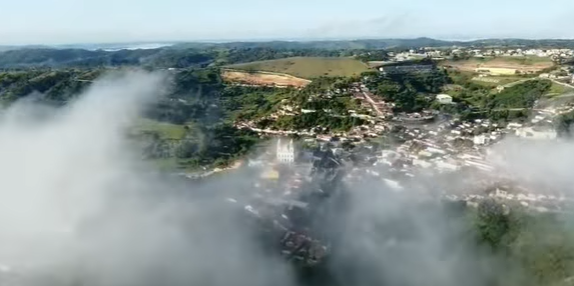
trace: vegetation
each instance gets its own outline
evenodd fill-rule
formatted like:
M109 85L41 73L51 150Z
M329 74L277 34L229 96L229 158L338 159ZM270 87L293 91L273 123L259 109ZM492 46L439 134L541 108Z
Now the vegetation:
M468 61L478 63L476 64L483 63L487 63L495 61L498 62L506 62L510 64L514 64L527 66L536 64L545 63L551 66L553 61L548 57L528 56L499 56L497 57L473 58Z
M349 76L356 76L368 70L368 67L363 63L357 60L349 58L336 58L314 57L296 57L292 58L253 62L228 66L230 68L249 71L265 71L289 74L295 76L309 79L324 76L344 77Z
M177 68L197 66L198 67L208 65L214 58L214 54L206 51L184 50L154 49L132 50L108 51L99 50L94 51L79 49L44 49L27 49L11 50L0 52L0 68L4 69L17 68L41 67L45 68L49 67L56 68L66 67L89 68L107 66L134 66L173 67Z
M478 243L488 248L508 265L518 268L521 282L531 285L544 285L550 283L561 283L568 278L573 275L574 257L574 246L571 242L574 237L574 233L567 223L570 218L561 217L557 215L547 214L535 214L526 212L517 207L513 208L509 211L505 211L505 207L494 201L484 201L479 206L474 218Z
M361 110L360 105L348 94L338 94L330 98L317 96L338 86L346 84L343 78L330 78L324 77L318 79L303 89L299 90L293 89L283 89L255 87L227 87L222 94L222 104L229 118L235 120L258 120L258 127L284 130L289 129L295 129L299 130L313 128L319 126L335 130L347 130L353 126L361 125L364 121L358 118L352 118L348 116L348 110ZM264 119L268 116L284 107L296 107L297 111L301 109L311 110L315 112L301 114L296 116L286 115L279 116L278 120Z
M34 48L26 50L11 50L0 52L0 81L0 100L5 104L37 92L37 99L57 105L64 105L91 83L98 76L111 67L136 66L152 69L174 68L171 88L164 93L158 103L148 108L135 130L151 144L146 152L149 158L175 158L185 167L218 163L216 154L229 154L221 157L223 161L232 160L257 139L253 134L235 134L230 124L237 121L254 121L260 128L283 129L310 129L319 126L332 130L345 130L364 123L363 119L350 116L348 110L355 110L361 114L367 114L348 91L351 82L363 82L375 93L396 104L396 112L416 112L430 107L450 114L485 115L496 120L506 120L525 117L526 112L518 109L531 107L542 94L557 92L557 88L542 80L527 82L510 87L497 94L489 87L471 81L472 74L437 69L430 73L414 73L398 75L384 75L368 70L365 61L386 59L386 52L376 45L376 41L356 41L352 49L341 50L336 42L296 43L275 42L264 45L254 45L248 43L206 44L177 45L173 47L148 50L92 51L77 49L60 49ZM236 86L225 84L221 77L220 68L226 65L247 70L266 70L314 79L301 89ZM199 148L202 139L194 138L194 134L218 134L212 139L227 142L221 138L227 132L244 138L234 144L239 148L225 149L225 144ZM460 90L450 92L456 101L455 105L444 106L436 104L434 97L447 84L461 86ZM309 111L296 116L289 115L289 107L298 112L302 109Z
M563 137L572 137L573 133L571 126L574 124L574 111L559 116L555 119L555 123L558 134Z
M162 122L148 119L142 118L135 125L133 130L137 133L143 133L150 134L154 133L158 135L158 137L170 140L179 140L183 139L189 127L184 125L180 125L166 122Z
M540 97L548 92L552 86L552 82L549 80L530 80L504 89L499 93L493 96L487 105L488 109L522 108L532 108L534 104Z
M515 120L521 121L527 118L529 111L542 96L555 92L552 81L544 79L534 79L521 82L505 88L499 92L488 85L484 85L472 80L473 75L471 73L455 71L448 71L453 83L461 87L461 89L449 92L455 101L463 104L468 107L460 109L458 111L466 109L462 114L464 119L470 119L476 117L486 117L492 120L503 123Z
M367 63L371 61L385 61L389 59L388 54L387 56L388 51L384 50L380 49L382 50L375 50L362 52L355 56L355 58L365 63Z
M66 104L109 67L141 65L152 68L174 67L173 84L136 124L131 135L142 147L145 157L169 168L192 169L204 166L225 166L247 153L260 139L254 132L236 129L231 123L237 120L255 120L261 128L284 129L309 129L319 126L334 130L344 130L365 123L363 119L350 117L348 111L352 109L363 114L360 104L346 90L351 82L362 81L376 94L395 103L397 111L413 112L433 107L444 112L470 117L477 114L495 120L506 121L526 118L526 113L544 94L560 91L547 80L530 80L506 88L499 93L489 86L473 82L471 73L437 70L430 73L394 75L381 75L377 72L366 72L362 61L381 60L381 52L359 50L342 52L339 48L346 46L374 49L385 45L413 43L429 46L451 43L429 39L408 40L292 43L274 42L258 47L251 43L201 44L151 50L107 52L103 51L35 49L25 51L8 51L0 53L0 67L7 70L0 73L0 100L8 103L36 93L39 100L60 105ZM569 214L534 214L516 206L504 206L492 199L479 204L478 209L468 209L452 203L446 203L448 237L443 258L448 260L458 247L471 247L465 261L470 261L475 277L487 277L486 285L566 285L574 274L574 234ZM262 87L232 86L223 83L218 67L244 61L260 61L242 66L256 70L267 66L278 71L313 78L313 82L301 89ZM396 224L385 222L381 227L396 227L385 231L399 236L399 241L419 241L427 234L414 231L412 216L395 216ZM434 105L434 97L447 84L460 88L448 91L455 97L455 105ZM559 117L556 123L561 135L569 135L574 112ZM306 109L310 111L296 116L283 114L274 119L269 116L289 107L297 110ZM381 146L397 138L391 137L381 140ZM357 58L326 58L353 55ZM494 41L474 42L486 45ZM292 58L311 55L315 58ZM520 40L503 40L509 44ZM564 43L560 39L548 43ZM323 51L314 47L329 47Z
M434 94L439 93L444 85L451 82L446 72L438 69L433 72L427 73L399 75L380 75L376 73L366 74L369 78L366 83L368 88L376 94L381 96L386 100L396 103L396 110L402 112L415 112L430 107L434 99Z
M94 79L100 75L103 71L98 69L86 71L72 69L68 70L34 70L22 72L0 72L0 98L5 101L12 101L29 95L34 92L40 93L43 100L52 102L65 103L74 95L83 90L89 83L89 81Z
M477 208L466 207L464 202L444 202L438 206L430 202L411 205L402 205L400 211L391 211L383 216L364 218L371 223L369 229L351 226L352 238L364 238L356 242L360 245L352 245L354 251L359 252L360 258L342 249L345 259L337 265L345 270L345 276L322 269L315 270L315 278L304 285L356 285L368 280L370 284L382 285L391 280L392 284L409 285L418 285L422 283L432 285L457 284L521 286L556 285L570 285L574 271L574 234L571 214L563 215L531 212L519 206L509 206L492 199L480 202ZM412 266L407 271L398 273L389 272L399 268L392 267L393 263ZM440 273L436 274L434 269L440 269ZM413 275L413 269L420 271ZM337 251L337 247L333 247L333 252Z
M574 89L571 88L563 85L552 82L552 85L547 95L548 96L550 97L574 91Z
M307 41L303 42L289 41L255 42L234 42L217 44L213 43L189 43L177 45L178 47L187 48L212 48L216 47L223 48L253 48L260 47L274 49L315 49L338 50L355 50L378 49L403 48L442 47L450 47L454 46L465 47L474 47L481 48L498 46L520 48L574 48L574 41L567 39L552 39L538 40L516 39L485 39L470 41L445 41L422 37L413 39L378 39L356 40L349 41L345 40L331 41Z

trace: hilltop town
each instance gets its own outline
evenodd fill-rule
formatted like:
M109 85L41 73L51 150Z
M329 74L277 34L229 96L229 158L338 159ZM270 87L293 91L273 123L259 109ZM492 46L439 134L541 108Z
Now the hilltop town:
M314 160L320 160L322 152L333 153L342 167L350 169L344 180L349 182L360 181L362 177L374 178L399 193L407 189L411 196L416 187L412 185L429 176L457 177L461 184L439 187L430 195L454 201L464 201L467 205L476 207L481 200L492 198L541 212L571 212L572 197L564 191L547 188L543 191L535 184L516 177L500 158L497 147L502 142L513 140L517 142L544 141L553 142L565 140L564 120L574 111L574 102L568 100L572 89L572 68L565 63L573 58L573 49L467 49L463 48L443 49L422 48L399 52L388 52L386 61L368 61L376 73L371 72L306 97L307 103L284 99L279 101L274 111L263 116L234 122L236 128L255 132L263 136L296 138L295 144L287 139L279 140L276 149L261 157L249 159L247 166L261 169L266 180L277 180L280 175L274 166L287 165L299 170L307 170L304 166L313 165ZM482 82L495 83L488 85L477 85L488 91L483 96L493 101L517 90L516 99L532 91L519 89L528 84L548 83L547 89L534 97L528 105L515 105L509 101L499 106L491 106L488 112L482 111L490 105L472 106L461 97L461 93L443 88L442 93L426 94L429 108L420 108L416 111L399 108L398 103L383 93L376 83L385 78L415 77L427 74L475 73L467 78L471 85ZM262 126L261 122L278 122L286 118L306 117L318 113L324 114L330 118L346 118L352 122L346 130L325 127L320 124L310 125L306 128L281 129L274 125ZM347 95L356 103L354 109L309 109L307 102L338 99ZM297 183L284 185L286 196L295 200ZM559 94L548 94L551 84L567 87ZM473 70L465 70L466 66L460 62L482 60ZM505 59L510 67L498 67L502 63L496 59ZM305 173L295 173L294 182L298 182ZM502 85L495 84L503 80L508 83ZM495 114L506 113L503 119ZM515 81L508 81L510 77L515 77ZM517 116L508 115L519 111ZM514 59L523 59L522 64ZM460 185L467 186L462 191ZM287 178L281 182L292 181Z
M78 96L102 76L143 69L166 77L157 100L144 108L132 126L125 127L126 145L144 168L182 181L184 192L175 191L175 200L192 201L210 197L206 208L210 209L206 226L231 208L233 231L245 231L273 256L280 256L302 276L310 273L325 278L339 279L338 273L358 265L356 274L379 275L379 271L360 271L370 263L360 257L381 255L380 250L360 247L378 245L390 253L423 245L429 234L439 233L435 240L445 249L440 257L458 257L453 242L468 244L473 252L462 255L473 263L485 264L476 253L486 253L513 267L526 267L542 286L571 279L570 231L563 231L560 218L571 217L574 197L568 190L569 180L537 171L548 166L524 167L512 157L545 156L536 148L562 146L572 139L571 125L574 121L573 44L551 41L546 44L527 42L514 45L443 43L435 45L358 45L314 43L253 43L193 44L147 50L127 50L11 49L0 53L0 101L7 108L18 102L40 102L60 111L76 101ZM354 285L352 275L336 283L309 283L309 285ZM503 271L491 279L501 286L508 273ZM152 192L154 202L171 191ZM492 270L476 267L472 270L487 276ZM184 207L195 215L202 208ZM414 260L424 256L415 248ZM89 124L78 129L90 132ZM336 259L339 267L330 269Z

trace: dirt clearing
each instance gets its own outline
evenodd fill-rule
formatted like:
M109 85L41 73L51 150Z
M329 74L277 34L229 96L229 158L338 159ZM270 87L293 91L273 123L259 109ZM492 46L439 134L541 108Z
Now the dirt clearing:
M222 78L227 82L250 85L266 86L285 87L292 87L301 88L305 86L312 81L285 74L274 73L268 72L249 72L233 70L222 70Z

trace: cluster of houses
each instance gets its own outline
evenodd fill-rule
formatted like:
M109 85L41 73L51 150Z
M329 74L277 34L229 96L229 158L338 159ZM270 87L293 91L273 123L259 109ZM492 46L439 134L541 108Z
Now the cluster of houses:
M550 122L553 114L565 112L565 108L551 109L538 113L527 123L511 123L503 126L485 119L470 121L449 120L415 126L404 126L398 131L391 131L401 144L380 149L371 147L361 149L366 155L368 164L361 167L352 167L344 179L348 183L358 183L366 177L381 181L383 185L396 192L406 192L416 188L411 184L424 176L448 176L452 173L460 182L464 181L464 191L459 187L446 185L442 190L437 189L435 193L429 195L446 199L466 202L470 206L477 206L480 201L489 198L506 201L508 205L513 203L538 211L565 212L568 208L567 203L574 201L558 193L542 195L538 192L530 191L514 181L509 187L499 182L512 181L512 176L503 172L492 158L491 147L509 136L533 140L557 140L556 132L551 129L544 129L545 124ZM302 149L291 139L279 139L274 149L273 156L267 157L265 165L272 169L277 164L296 169L309 164L308 156L301 156L301 152L309 152ZM303 140L317 142L322 146L328 146L334 155L348 158L349 152L354 152L341 147L342 143L353 139L324 134L320 134L315 137ZM280 174L274 169L265 171L265 179L277 180ZM292 180L287 180L290 186L286 192L299 185L301 178L297 177Z
M574 50L562 48L542 49L532 49L510 48L506 49L502 48L466 48L462 47L444 48L432 48L428 47L426 48L405 50L401 52L390 52L387 54L391 62L400 62L409 61L426 58L430 58L434 60L441 60L450 58L454 55L459 55L466 54L477 58L486 57L524 57L528 56L547 57L554 59L564 59L574 57Z

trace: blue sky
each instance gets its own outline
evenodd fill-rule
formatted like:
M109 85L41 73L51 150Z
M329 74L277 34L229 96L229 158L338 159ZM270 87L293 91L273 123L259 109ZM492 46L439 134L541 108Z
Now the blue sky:
M553 38L574 38L574 0L521 0L406 0L294 0L286 1L264 0L62 0L0 0L0 44L54 44L100 42L198 40L353 38L428 37L447 39L465 39L495 37Z

